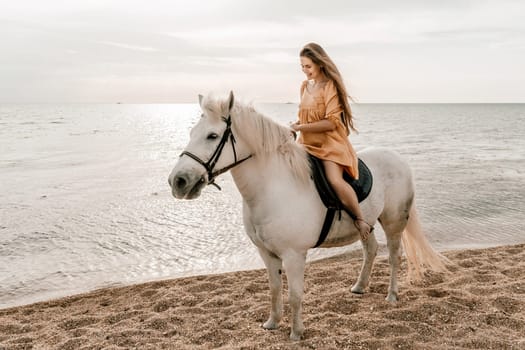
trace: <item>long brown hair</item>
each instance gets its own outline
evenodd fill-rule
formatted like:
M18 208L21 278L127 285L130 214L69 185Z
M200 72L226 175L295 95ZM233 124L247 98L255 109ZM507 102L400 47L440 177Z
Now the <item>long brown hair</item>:
M349 97L341 75L337 67L321 46L315 43L307 43L300 52L300 56L310 58L314 64L318 65L327 78L333 81L335 85L340 103L342 104L343 112L342 121L349 133L351 129L357 133L357 129L354 127L351 109L348 99Z

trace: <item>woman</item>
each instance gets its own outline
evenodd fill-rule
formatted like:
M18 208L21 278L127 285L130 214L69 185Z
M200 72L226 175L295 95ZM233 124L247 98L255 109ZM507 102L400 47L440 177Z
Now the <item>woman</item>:
M354 178L358 180L358 163L357 156L348 138L351 130L356 131L354 127L346 90L341 75L333 62L320 45L313 43L308 43L300 52L301 67L307 78L301 85L301 102L299 108L299 121L292 124L291 129L300 132L299 142L303 144L308 153L322 159L328 181L345 207L356 216L354 223L359 231L362 240L366 240L373 227L363 219L355 191L343 178L343 172L345 171Z

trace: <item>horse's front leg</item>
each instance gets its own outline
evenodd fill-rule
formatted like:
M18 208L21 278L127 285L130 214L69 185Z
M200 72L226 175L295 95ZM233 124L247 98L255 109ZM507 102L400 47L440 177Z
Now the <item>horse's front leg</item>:
M283 262L288 282L289 294L289 302L292 314L292 321L290 339L296 341L301 339L304 331L304 326L302 320L302 303L304 284L304 274L306 257L306 253L292 252L283 256Z
M281 276L282 270L282 260L274 254L263 248L259 248L259 253L263 260L267 269L269 281L271 300L271 310L269 318L262 326L266 329L277 329L282 316L283 307L282 302L282 280Z

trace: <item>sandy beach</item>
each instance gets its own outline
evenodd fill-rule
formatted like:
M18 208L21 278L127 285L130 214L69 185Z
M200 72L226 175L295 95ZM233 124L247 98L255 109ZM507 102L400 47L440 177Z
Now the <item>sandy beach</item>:
M304 319L306 328L304 339L298 343L289 341L289 309L286 302L281 328L272 332L260 328L270 312L266 270L258 270L176 279L122 287L103 289L88 293L30 305L0 310L0 349L208 349L212 348L235 349L508 349L525 349L525 244L484 249L451 251L443 253L453 262L450 274L432 273L421 283L412 286L407 283L405 265L401 276L400 301L393 305L385 301L389 271L386 257L378 257L367 294L353 295L349 289L357 276L361 261L360 254L348 254L311 263L307 267L305 278ZM287 293L285 277L283 293Z

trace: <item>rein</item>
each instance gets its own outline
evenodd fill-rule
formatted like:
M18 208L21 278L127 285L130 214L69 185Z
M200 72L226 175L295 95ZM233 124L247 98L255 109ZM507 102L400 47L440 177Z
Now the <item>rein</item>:
M221 117L227 126L217 147L209 160L205 162L197 156L187 151L183 151L180 156L186 155L193 159L203 166L206 170L208 175L208 181L207 185L212 185L221 190L220 186L215 183L215 178L252 157L252 155L249 156L240 160L237 160L237 154L235 148L235 143L236 141L231 129L231 114L227 118ZM225 145L228 141L229 138L231 142L234 156L234 163L231 164L225 167L214 171L214 168L220 156ZM204 176L200 178L201 183L205 181Z

